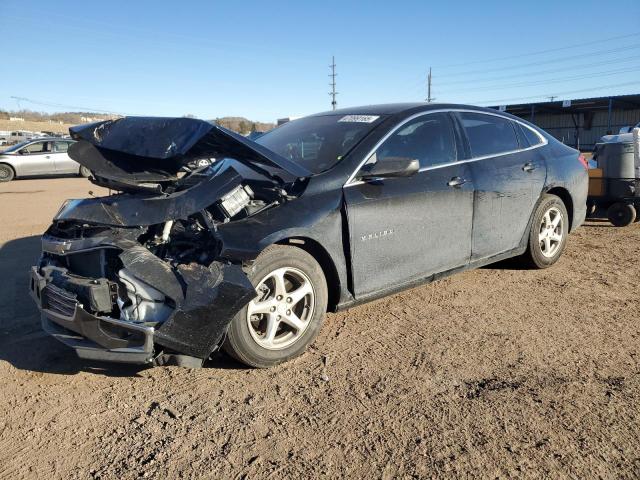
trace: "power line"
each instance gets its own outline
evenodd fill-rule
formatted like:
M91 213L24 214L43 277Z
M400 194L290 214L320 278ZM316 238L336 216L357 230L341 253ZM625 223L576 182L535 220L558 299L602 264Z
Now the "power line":
M11 98L17 101L19 107L20 109L20 102L26 102L37 105L58 108L69 109L83 112L102 113L123 116L130 115L134 115L124 113L92 108L91 107L75 106L36 100L24 97L15 96L11 96Z
M329 75L332 79L332 81L329 85L331 86L332 90L329 94L332 98L331 104L332 106L332 110L336 110L337 103L336 98L336 94L337 96L338 92L336 92L336 78L337 74L335 72L335 66L336 68L335 60L335 56L333 56L332 59L332 63L329 67L332 69L332 73Z
M437 68L443 69L469 65L499 61L537 55L559 51L582 47L610 41L633 37L636 36L640 36L640 32L635 32L633 33L587 42L549 49L508 56L502 57L497 57L469 62L437 66Z
M446 85L475 84L481 82L492 82L496 80L514 78L536 76L540 74L558 72L584 67L589 68L595 66L627 61L637 57L624 57L620 59L609 59L598 62L591 62L587 64L568 65L558 69L549 69L545 71L526 72L510 75L504 75L500 77L490 77L473 80L468 78L461 80L447 81L446 79L452 77L458 77L464 75L470 76L476 74L483 76L489 73L512 70L541 65L561 62L568 63L587 57L591 59L595 56L605 54L629 50L640 47L640 44L635 44L613 49L601 50L583 54L579 56L563 57L524 64L501 67L497 69L489 70L476 70L441 76L435 75L436 82L445 79L441 84ZM432 76L432 89L434 79Z
M506 80L515 78L536 76L551 73L556 73L583 68L592 68L597 66L622 63L640 59L640 55L635 55L633 56L620 58L598 62L592 62L547 70L537 70L534 72L528 72L517 74L504 76L476 79L469 79L446 82L446 86L463 84L493 82L499 80Z
M610 85L567 91L559 92L555 92L551 95L547 93L537 95L518 97L478 101L468 102L472 104L503 104L509 102L513 102L521 100L527 100L539 98L548 98L552 96L556 97L561 96L592 91L605 90L614 88L623 87L634 85L640 86L640 81L631 81L633 82L628 82Z
M558 83L573 80L580 80L608 76L623 73L634 72L640 70L640 66L636 66L634 67L597 72L590 72L587 74L583 74L542 80L538 80L531 82L527 82L493 85L488 87L470 88L459 91L455 91L455 93L462 93L476 91L485 91L498 90L506 88L525 87L541 85L545 85L551 83ZM452 90L448 93L454 93Z
M560 62L569 61L578 57L577 55L561 57L548 60L533 62L524 64L514 65L487 70L487 69L459 72L446 75L438 76L438 78L445 78L456 77L464 75L480 74L488 72L496 72L541 65ZM587 56L590 58L596 55L625 51L640 47L640 44L636 44L632 45L628 45L624 47L619 47L614 49L602 50L580 54L579 57Z

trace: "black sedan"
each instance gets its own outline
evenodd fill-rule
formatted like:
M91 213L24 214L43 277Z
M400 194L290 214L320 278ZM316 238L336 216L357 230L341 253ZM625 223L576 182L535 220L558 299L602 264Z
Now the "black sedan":
M71 157L92 172L92 181L117 192L109 196L66 201L42 239L43 255L31 273L31 293L41 309L44 330L75 349L80 357L137 363L199 365L220 347L248 366L267 367L300 355L317 336L327 311L340 310L455 273L512 257L533 268L545 268L556 262L565 248L568 234L584 221L588 179L585 160L577 152L520 118L478 107L424 103L369 106L323 113L289 122L257 138L255 142L210 123L194 119L131 117L72 128Z

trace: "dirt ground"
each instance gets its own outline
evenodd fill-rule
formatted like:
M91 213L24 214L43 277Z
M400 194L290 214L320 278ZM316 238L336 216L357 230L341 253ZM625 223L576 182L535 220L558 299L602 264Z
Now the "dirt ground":
M317 477L400 478L423 477L634 478L640 477L640 299L640 223L620 230L600 221L590 221L570 237L567 251L559 263L546 271L518 270L509 263L469 272L338 314L331 314L313 348L298 360L269 370L249 370L222 355L200 370L173 367L141 368L80 361L72 352L40 332L37 312L27 293L27 269L38 257L39 236L64 198L85 196L92 187L85 179L17 180L0 186L0 478L294 478Z

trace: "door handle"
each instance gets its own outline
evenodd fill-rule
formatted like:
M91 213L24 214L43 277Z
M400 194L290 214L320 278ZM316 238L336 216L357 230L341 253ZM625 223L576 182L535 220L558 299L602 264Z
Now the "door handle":
M455 177L451 178L451 180L447 183L449 187L460 187L466 183L468 182L463 178L458 176Z
M528 162L524 164L524 165L522 168L523 171L527 172L531 172L535 170L536 168L532 163Z
M45 157L46 159L50 159L51 158L50 155L46 155Z

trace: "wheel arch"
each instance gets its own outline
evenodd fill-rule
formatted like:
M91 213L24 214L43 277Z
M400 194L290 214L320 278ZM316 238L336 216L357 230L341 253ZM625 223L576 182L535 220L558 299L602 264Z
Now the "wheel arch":
M9 167L13 172L14 178L17 178L17 172L15 166L5 161L0 161L0 165L5 165Z
M327 307L327 311L334 311L339 302L340 296L340 280L336 266L331 256L325 247L316 240L309 237L301 236L291 236L277 241L275 244L291 246L302 249L313 257L318 263L323 271L327 285L328 298Z
M566 208L569 218L570 232L574 230L574 206L573 199L570 193L566 188L559 186L553 186L547 190L543 193L555 195L560 198L564 204Z

